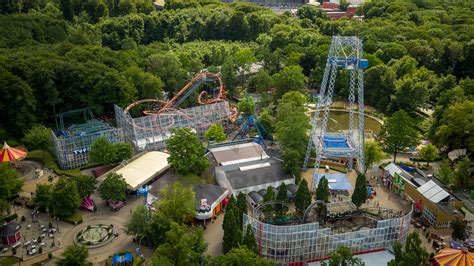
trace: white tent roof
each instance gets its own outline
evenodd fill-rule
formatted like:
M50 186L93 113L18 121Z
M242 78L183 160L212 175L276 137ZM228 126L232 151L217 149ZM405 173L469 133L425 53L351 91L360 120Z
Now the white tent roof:
M167 160L170 154L156 151L151 151L143 155L132 161L123 167L117 170L116 173L121 174L129 186L129 189L136 190L151 180L152 178L168 169L170 165Z
M400 174L404 171L403 170L395 164L392 162L390 163L384 167L384 170L389 172L389 173L393 178L395 175L395 173Z
M418 188L417 189L420 193L424 195L426 198L435 203L438 203L450 195L450 194L443 189L441 187L431 180L429 181Z

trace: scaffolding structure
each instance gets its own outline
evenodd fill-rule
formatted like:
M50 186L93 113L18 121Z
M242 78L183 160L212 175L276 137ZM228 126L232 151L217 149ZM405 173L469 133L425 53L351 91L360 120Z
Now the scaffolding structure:
M53 152L58 163L61 169L75 169L87 165L89 162L89 153L92 144L96 139L104 137L113 143L117 143L124 142L124 137L122 129L109 126L100 129L99 130L87 132L82 130L80 134L70 134L66 135L62 134L56 134L52 131Z
M363 53L361 40L356 37L349 37L333 36L331 45L327 60L322 82L318 103L312 119L312 128L307 148L303 169L307 169L308 164L313 146L316 152L315 167L315 174L319 167L322 157L344 157L348 158L348 169L352 170L352 161L355 156L358 160L359 171L363 172L364 166L364 98L363 69L368 68L368 61L362 58ZM350 107L349 116L349 128L344 132L327 132L327 127L330 109L332 103L336 79L339 69L349 72L349 103ZM354 114L358 112L358 125L355 129L354 120ZM356 93L357 97L358 106L356 106ZM320 119L321 110L324 113Z
M136 150L140 151L145 150L162 150L166 146L165 142L172 134L171 129L176 128L193 128L200 137L212 124L222 122L228 119L230 112L229 102L225 101L184 109L166 108L159 113L133 118L129 112L116 105L114 105L116 122L118 127L123 129L125 141L133 144Z
M341 246L349 247L353 253L382 249L390 249L396 241L400 242L404 242L408 236L412 210L401 217L394 217L381 220L375 221L376 226L373 228L367 228L355 231L339 233L339 230L321 227L319 223L312 223L280 226L265 223L253 217L244 214L243 231L250 224L255 237L258 249L259 255L279 264L303 263L318 260L329 256L329 254ZM373 207L367 213L377 212Z

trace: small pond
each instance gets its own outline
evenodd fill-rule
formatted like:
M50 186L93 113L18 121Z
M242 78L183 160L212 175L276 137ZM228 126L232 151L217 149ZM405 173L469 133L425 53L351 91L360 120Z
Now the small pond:
M335 132L341 130L347 130L349 127L349 113L342 111L334 111L330 110L330 118L328 122L328 127L327 132ZM374 134L378 135L380 131L382 125L376 120L372 118L365 116L364 125L365 130L371 130ZM355 127L357 127L358 121L358 114L354 114L355 122Z

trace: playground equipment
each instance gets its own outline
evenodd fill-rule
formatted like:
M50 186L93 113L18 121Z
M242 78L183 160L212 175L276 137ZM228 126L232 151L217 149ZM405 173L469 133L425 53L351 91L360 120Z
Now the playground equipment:
M315 173L319 168L322 157L344 157L348 158L347 169L352 170L352 162L354 157L358 158L358 166L360 171L363 172L365 166L364 159L364 96L363 70L368 67L368 60L362 58L363 53L362 48L362 42L356 37L347 37L333 36L326 64L320 91L319 99L316 110L312 118L312 127L309 141L307 147L303 169L306 171L313 146L316 152L315 169ZM349 129L345 132L327 132L327 126L329 118L330 107L332 103L336 78L339 69L349 72ZM358 97L358 126L355 130L354 119L354 115L356 111L355 98L356 92ZM323 112L322 118L319 117L322 110ZM315 186L315 182L313 182L313 187Z
M246 136L248 136L252 128L255 128L257 135L257 136L253 138L255 142L266 147L264 140L265 139L272 141L273 140L271 136L267 131L256 115L252 115L242 118L238 119L236 122L241 125L241 126L237 134L234 136L233 141L239 137L242 139L249 138Z
M217 94L215 98L208 98L208 92L204 90L198 96L197 100L200 105L205 105L225 101L226 96L227 92L226 92L224 84L221 77L219 73L212 73L207 70L205 70L195 76L172 98L168 102L156 99L145 99L135 102L131 104L125 108L124 112L127 112L134 107L143 103L157 103L162 104L162 107L155 110L147 110L142 112L146 115L160 114L169 108L176 108L187 99L196 91L199 86L205 83L217 81L219 82L219 86Z

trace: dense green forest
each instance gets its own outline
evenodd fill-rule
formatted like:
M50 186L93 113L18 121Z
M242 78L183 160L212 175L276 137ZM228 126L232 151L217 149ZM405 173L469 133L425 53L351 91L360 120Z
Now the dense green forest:
M332 35L356 35L364 41L365 56L371 64L365 73L365 101L387 116L398 110L404 110L417 120L418 129L441 146L452 148L465 146L474 151L474 2L459 0L371 0L358 10L365 17L361 20L353 19L328 20L322 11L312 6L303 6L295 13L274 14L270 9L247 3L224 4L216 0L176 0L167 2L164 10L156 12L150 0L8 0L0 2L0 139L20 139L34 123L54 124L54 113L91 105L97 115L111 113L113 104L125 106L138 99L163 97L165 91L171 95L181 88L195 73L205 68L222 73L231 95L239 94L245 89L262 93L272 89L274 102L288 90L298 90L305 93L310 89L317 89L320 83L330 42ZM236 77L257 61L264 66L259 72L246 81ZM338 81L337 96L345 96L347 78ZM435 110L431 118L421 112L422 108Z

